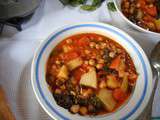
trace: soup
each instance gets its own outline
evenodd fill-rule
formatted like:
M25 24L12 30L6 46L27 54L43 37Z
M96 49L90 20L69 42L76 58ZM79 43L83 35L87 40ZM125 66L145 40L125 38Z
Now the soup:
M121 6L123 14L131 21L136 24L143 28L151 31L160 33L160 1L158 0L122 0L122 2Z
M100 115L113 112L125 103L125 102L129 97L133 91L138 76L133 62L131 58L124 48L114 41L104 36L98 34L92 33L88 33L84 34L79 34L69 37L65 39L56 46L52 51L48 59L46 71L46 80L56 102L60 106L66 109L74 114L87 115Z

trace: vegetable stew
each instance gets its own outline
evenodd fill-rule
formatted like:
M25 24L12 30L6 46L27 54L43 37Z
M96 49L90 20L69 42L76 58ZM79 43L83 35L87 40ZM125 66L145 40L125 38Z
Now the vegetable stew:
M131 21L139 26L143 28L151 31L160 33L160 0L122 0L122 2L121 6L123 14Z
M131 58L124 48L117 43L110 39L104 36L98 34L92 33L85 33L83 34L79 34L69 37L65 39L56 46L51 53L48 59L46 71L46 80L56 102L60 106L64 108L69 110L71 113L75 114L77 113L81 115L99 115L108 113L113 112L118 108L124 104L129 97L133 91L135 86L138 75L135 68L134 64Z

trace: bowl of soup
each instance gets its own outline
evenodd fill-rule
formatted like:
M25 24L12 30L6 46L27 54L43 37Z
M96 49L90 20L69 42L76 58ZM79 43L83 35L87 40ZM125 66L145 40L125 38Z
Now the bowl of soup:
M54 119L63 119L67 120L74 119L84 120L86 119L91 120L98 119L102 120L107 119L136 119L148 103L152 88L152 72L147 58L141 47L140 47L136 41L127 34L119 29L112 26L100 23L84 23L80 24L69 25L55 31L43 42L40 45L35 53L32 64L32 84L34 92L39 103L50 116Z
M158 0L114 0L115 5L117 9L117 10L122 17L129 25L138 30L142 32L153 34L157 34L157 36L160 32L160 1Z

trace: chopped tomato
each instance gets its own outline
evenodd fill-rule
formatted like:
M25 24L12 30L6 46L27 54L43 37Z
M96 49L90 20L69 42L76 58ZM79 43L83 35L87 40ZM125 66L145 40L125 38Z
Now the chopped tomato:
M143 17L143 20L147 22L151 22L155 20L155 18L151 16L147 15Z
M157 16L157 10L156 6L151 7L147 6L146 5L145 10L149 15L150 15L154 17Z
M82 38L76 41L76 45L81 46L87 46L89 43L89 38L87 37L82 37Z
M113 97L118 101L124 101L127 95L121 88L118 88L114 90L113 93Z
M81 67L78 68L73 71L73 76L78 82L81 78L81 76L85 73L85 69L84 71Z
M83 64L81 67L83 70L88 71L91 66L92 65Z
M67 61L77 58L79 56L77 52L73 51L65 53L64 53L62 57L62 59Z
M120 55L118 56L112 60L111 65L110 63L110 68L113 69L118 70L118 68L120 64L121 60L121 56Z

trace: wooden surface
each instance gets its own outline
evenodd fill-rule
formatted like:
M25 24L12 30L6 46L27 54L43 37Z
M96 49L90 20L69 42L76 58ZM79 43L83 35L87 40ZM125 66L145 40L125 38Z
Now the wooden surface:
M5 93L2 87L0 85L0 120L15 120L15 118L10 109L6 99Z

